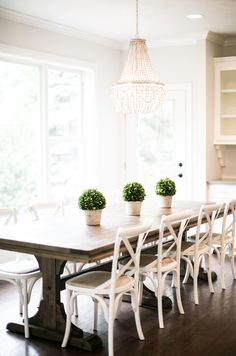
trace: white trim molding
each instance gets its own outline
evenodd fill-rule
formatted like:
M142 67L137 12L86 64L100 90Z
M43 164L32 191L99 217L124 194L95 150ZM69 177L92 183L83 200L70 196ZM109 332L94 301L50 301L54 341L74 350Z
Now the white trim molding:
M97 44L116 49L127 49L128 45L128 41L122 42L98 35L76 29L76 28L64 25L51 21L12 10L7 9L3 7L0 7L0 17L7 20L16 22L31 26L37 27L45 30L54 32L59 33L63 35L81 39L82 40ZM161 40L148 40L148 46L153 48L158 47L186 46L190 46L195 45L198 40L208 40L213 42L222 46L231 46L236 45L236 37L228 37L221 35L215 33L210 31L205 31L203 32L190 33L189 36L180 38L173 38Z
M234 37L230 37L225 40L224 45L224 46L228 47L226 46L236 46L236 36Z
M67 67L75 70L79 68L81 70L97 70L97 64L95 63L84 61L81 60L59 55L55 55L51 54L45 52L32 50L20 47L12 46L0 43L0 54L7 57L11 56L12 58L21 59L25 61L43 64L44 63L56 65L63 65L64 68Z
M37 27L46 30L77 38L86 41L94 43L108 47L119 49L121 46L120 42L111 39L75 29L75 28L63 25L50 21L42 19L37 17L24 14L25 13L18 12L1 7L0 8L0 18L3 18L12 21L25 24L26 25Z

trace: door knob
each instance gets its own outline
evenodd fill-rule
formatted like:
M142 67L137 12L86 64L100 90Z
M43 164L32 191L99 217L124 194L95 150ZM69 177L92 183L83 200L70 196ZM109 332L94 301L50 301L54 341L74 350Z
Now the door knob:
M183 165L183 163L181 162L177 165L180 167L184 166Z
M179 176L178 177L182 178L183 176L183 174L181 173L177 175Z

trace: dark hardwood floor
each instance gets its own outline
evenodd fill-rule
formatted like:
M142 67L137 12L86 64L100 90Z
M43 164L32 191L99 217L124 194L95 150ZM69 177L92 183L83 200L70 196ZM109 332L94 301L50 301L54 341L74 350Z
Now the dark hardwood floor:
M165 328L159 330L157 310L141 308L141 319L145 340L140 342L137 336L132 310L129 303L123 303L118 319L115 323L115 355L120 356L128 355L163 356L193 356L197 355L236 356L236 281L232 280L230 265L226 265L226 291L221 290L219 279L214 283L215 293L210 295L207 282L199 281L199 306L195 306L193 299L193 290L191 281L182 287L182 298L185 314L179 315L172 288L166 288L166 294L173 300L173 309L164 311L164 318ZM18 302L17 293L12 285L0 281L0 356L7 356L75 356L79 355L83 356L92 354L72 347L62 348L58 344L38 339L24 339L23 335L10 333L5 328L8 321L12 321L18 319ZM92 302L86 297L79 297L80 307L78 324L86 331L92 331ZM107 355L107 325L101 312L99 317L98 332L104 343L104 347L96 352L91 355L103 356ZM37 307L39 288L35 288L33 295L33 299L30 306L30 315L34 314ZM214 270L219 273L218 265L214 262Z

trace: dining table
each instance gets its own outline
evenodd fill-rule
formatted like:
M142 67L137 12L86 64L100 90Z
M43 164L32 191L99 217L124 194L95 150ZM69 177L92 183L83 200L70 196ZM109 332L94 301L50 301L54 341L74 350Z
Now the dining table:
M61 343L64 335L66 316L64 305L61 300L61 292L65 287L65 281L72 276L63 274L65 264L69 261L84 263L94 269L104 269L109 268L109 263L96 263L100 261L104 261L112 256L118 227L125 227L141 223L147 219L152 220L153 224L145 242L148 244L155 243L158 239L160 222L163 215L180 212L186 209L192 209L193 214L188 224L188 229L196 226L200 206L207 202L193 201L173 201L171 208L160 208L155 200L144 201L140 216L131 216L126 213L125 205L121 204L107 207L103 210L101 224L97 226L87 226L82 211L76 207L65 209L65 216L56 216L50 219L20 223L13 226L4 226L0 232L0 249L25 253L34 255L38 262L42 275L43 296L36 314L29 319L30 338L36 337ZM103 345L99 335L86 332L73 324L70 338L68 344L90 351L95 350ZM25 334L23 324L16 322L8 322L7 327L8 331ZM137 237L133 236L130 241L135 244ZM86 268L77 273L85 273L90 268Z

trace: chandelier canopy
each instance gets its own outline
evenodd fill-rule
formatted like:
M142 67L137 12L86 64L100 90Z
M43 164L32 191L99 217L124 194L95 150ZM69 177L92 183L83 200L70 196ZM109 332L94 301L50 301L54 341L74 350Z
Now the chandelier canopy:
M164 94L164 84L156 80L155 76L148 53L148 50L145 39L140 39L138 33L138 0L136 0L136 38L130 41L127 61L119 81L112 86L112 97L116 111L126 114L134 114L155 112L162 105Z

